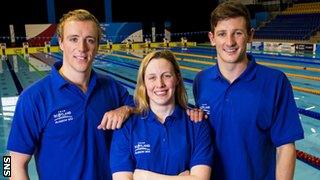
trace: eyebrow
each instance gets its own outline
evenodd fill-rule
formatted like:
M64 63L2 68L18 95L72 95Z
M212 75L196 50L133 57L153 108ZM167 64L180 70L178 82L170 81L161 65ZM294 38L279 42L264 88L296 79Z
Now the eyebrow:
M156 75L156 73L148 73L150 74L145 73L145 75ZM162 74L168 73L172 74L170 71L166 71L164 72L160 73Z
M246 30L240 29L233 29L230 31L244 31ZM223 30L225 29L221 30L217 30L216 32L226 32L228 30Z
M67 38L80 37L79 35L70 35L68 36L67 37ZM86 36L85 39L90 38L96 39L98 38L90 35L88 36Z
M246 29L231 29L231 31L244 31ZM217 32L226 31L228 30L226 29L220 29L222 30L217 30Z
M68 35L67 38L78 37L80 36L78 35Z

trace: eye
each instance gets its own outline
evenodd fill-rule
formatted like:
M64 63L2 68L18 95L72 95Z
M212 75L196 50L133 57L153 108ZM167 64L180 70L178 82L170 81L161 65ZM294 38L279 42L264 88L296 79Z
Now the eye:
M154 76L149 76L148 75L147 80L152 81L153 81L157 78Z
M78 38L76 37L73 37L69 38L69 41L72 42L77 42L78 40Z
M87 42L91 44L95 44L96 40L93 38L89 38L88 37Z
M172 75L168 73L169 74L164 74L164 78L168 79L172 77Z
M236 30L235 35L240 36L244 35L243 34L243 32L241 31L237 31Z
M219 37L223 37L226 36L226 33L222 32L217 34Z

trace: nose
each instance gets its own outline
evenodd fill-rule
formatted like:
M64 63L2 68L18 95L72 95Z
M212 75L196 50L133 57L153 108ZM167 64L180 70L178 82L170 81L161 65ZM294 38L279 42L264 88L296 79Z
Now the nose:
M85 52L88 48L87 42L84 40L80 41L79 42L79 49L81 52Z
M226 44L229 46L233 46L235 43L235 39L233 34L231 34L227 36Z
M158 77L156 83L157 87L163 87L164 85L164 83L163 78L160 77L159 79Z

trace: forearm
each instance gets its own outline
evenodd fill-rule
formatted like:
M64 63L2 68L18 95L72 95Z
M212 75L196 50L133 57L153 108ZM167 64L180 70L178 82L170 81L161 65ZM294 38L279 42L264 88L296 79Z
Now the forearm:
M28 164L31 156L23 154L14 152L10 152L12 169L11 170L11 175L10 179L13 180L29 180L28 169Z
M12 166L11 175L10 180L29 180L29 177L28 172L26 167L16 167Z
M134 180L135 179L142 180L150 180L148 179L157 180L202 180L208 180L210 179L211 169L209 166L203 165L198 165L191 168L190 173L187 171L183 172L178 175L166 175L153 172L144 170L136 169L133 175Z
M281 146L277 148L277 154L276 173L276 179L279 180L292 180L294 175L295 164L296 158L296 154L295 145L292 143L288 144L286 144Z
M150 179L155 180L198 180L198 179L200 180L201 179L193 175L188 175L180 176L178 175L172 176L161 174L156 173L148 171L149 172L146 172L144 176L142 177L144 178L135 178L137 176L134 176L134 180L135 179L139 179L139 180L141 179L146 180Z
M114 180L133 180L133 173L131 172L115 172L117 173L113 173L112 178Z
M134 112L134 108L130 106L126 105L124 106L123 106L126 110L129 116Z

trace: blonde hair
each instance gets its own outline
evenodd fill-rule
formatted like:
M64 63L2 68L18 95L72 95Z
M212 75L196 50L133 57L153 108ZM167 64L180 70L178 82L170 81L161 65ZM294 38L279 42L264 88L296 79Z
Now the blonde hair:
M137 113L141 113L143 114L147 112L149 108L149 98L147 95L147 93L144 78L146 69L148 65L151 60L156 59L162 58L165 59L172 64L173 69L178 81L175 93L175 102L177 102L181 107L186 108L187 108L187 94L184 85L179 66L177 62L176 58L172 52L167 50L163 50L165 51L155 51L150 53L145 56L140 65L139 72L138 70L137 83L136 88L134 94L134 99L136 106L135 112Z
M102 36L102 30L99 22L94 15L92 15L89 11L82 9L78 9L76 10L70 11L62 16L59 23L57 27L57 32L56 32L59 38L61 38L63 41L63 32L66 21L72 21L70 20L79 21L91 21L95 23L97 31L98 31L98 41L99 43Z

